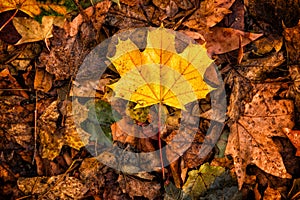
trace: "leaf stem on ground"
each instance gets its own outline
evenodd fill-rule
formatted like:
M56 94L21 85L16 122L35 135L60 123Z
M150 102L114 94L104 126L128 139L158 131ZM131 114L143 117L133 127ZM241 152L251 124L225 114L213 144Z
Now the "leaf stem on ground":
M18 8L11 17L1 26L0 30L1 32L3 28L15 17L18 11Z

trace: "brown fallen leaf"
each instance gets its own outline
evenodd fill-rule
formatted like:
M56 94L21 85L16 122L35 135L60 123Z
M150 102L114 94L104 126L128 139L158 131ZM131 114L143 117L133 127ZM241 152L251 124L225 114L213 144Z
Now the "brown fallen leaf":
M44 40L48 48L48 43L47 39L53 37L52 33L53 25L60 26L62 25L64 20L63 17L53 16L45 16L42 18L42 22L41 24L35 20L30 18L22 17L15 17L13 20L14 25L18 32L22 37L16 44L17 45L30 42L34 42L42 40Z
M262 36L264 34L259 34L247 32L244 32L236 29L219 27L212 27L208 33L204 34L204 36L206 43L206 47L209 55L225 53L239 48L239 38L241 35L242 39L242 43L241 45L242 47Z
M300 156L300 130L292 130L288 128L283 128L284 133L286 134L289 139L295 147L297 149L296 156Z
M285 136L281 128L286 127L292 128L294 126L293 117L294 108L293 106L293 102L289 100L274 100L273 97L280 88L280 84L265 83L255 85L255 89L256 93L251 102L246 104L244 114L230 127L231 131L225 153L232 156L234 161L235 170L238 180L239 188L241 188L245 180L246 168L248 164L254 164L264 171L278 177L285 178L291 178L291 177L286 170L278 148L272 140L272 137L285 137Z

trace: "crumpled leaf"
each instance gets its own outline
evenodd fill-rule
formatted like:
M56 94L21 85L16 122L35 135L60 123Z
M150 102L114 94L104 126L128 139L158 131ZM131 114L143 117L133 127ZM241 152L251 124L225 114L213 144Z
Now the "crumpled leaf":
M69 177L71 176L64 177L64 175L57 175L59 176L45 177L19 178L17 182L19 189L23 192L28 195L38 195L39 198L54 199L78 199L83 198L85 194L88 190L81 181L74 177Z
M296 156L300 156L300 130L292 130L288 128L283 128L284 133L286 134L289 139L295 147L297 149Z
M13 20L14 25L18 32L22 37L16 44L17 45L30 42L34 42L38 41L43 40L47 43L46 40L49 38L53 37L52 33L53 25L61 26L64 19L62 17L52 16L45 16L42 18L42 22L41 24L35 20L30 18L22 17L15 17Z
M182 188L183 192L186 193L192 197L192 199L199 199L200 196L204 194L205 190L206 192L214 182L218 176L222 175L225 171L224 167L218 166L211 166L208 163L202 164L199 169L200 170L193 170L188 173L189 176L187 180Z
M273 136L281 137L285 137L285 136L281 128L286 127L292 128L294 126L293 117L294 108L293 106L293 102L289 100L274 100L273 97L280 88L280 84L265 83L263 84L257 84L255 88L256 93L251 102L246 104L244 114L229 128L231 129L225 154L232 155L234 162L235 170L238 180L239 188L241 188L245 179L247 165L254 164L266 172L282 178L289 178L291 177L286 170L278 148L272 140Z
M190 42L182 53L178 53L175 48L175 33L163 28L149 30L148 32L146 49L142 52L130 39L123 41L119 40L119 43L116 47L116 52L114 56L109 58L114 65L121 77L119 81L109 86L115 91L115 97L122 98L137 103L136 108L145 107L160 103L173 107L185 110L184 105L191 102L204 97L213 89L203 81L203 75L206 69L213 61L208 56L204 47Z
M209 0L206 0L201 2L200 7L187 21L183 23L186 26L193 29L200 30L206 29L215 25L223 19L225 15L226 15L232 12L228 9L231 7L235 0L217 0L213 1Z

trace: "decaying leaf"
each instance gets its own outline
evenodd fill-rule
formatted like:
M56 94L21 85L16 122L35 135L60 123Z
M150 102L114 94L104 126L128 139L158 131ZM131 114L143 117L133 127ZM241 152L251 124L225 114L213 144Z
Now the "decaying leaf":
M292 130L288 128L283 128L284 133L286 134L289 139L295 147L297 149L296 156L300 156L300 130Z
M207 56L206 49L202 46L191 43L186 47L182 53L177 53L175 46L175 33L163 28L149 30L148 32L146 49L142 52L130 39L123 41L119 40L119 43L116 47L116 54L110 59L116 68L121 77L118 82L109 86L115 91L115 97L122 98L137 103L136 108L147 107L158 103L185 110L184 105L191 102L204 97L213 89L203 81L203 75L206 69L213 61Z
M218 166L211 166L207 163L204 164L199 167L199 170L193 170L189 172L189 176L186 182L182 188L183 192L191 196L193 200L194 199L197 199L207 191L214 182L218 176L222 175L225 171L224 167Z
M30 42L34 42L38 41L43 40L45 41L47 46L47 39L53 37L52 33L53 25L60 26L63 24L63 20L65 20L61 17L53 16L45 16L42 18L42 22L41 24L35 20L30 18L21 17L19 18L17 17L13 19L13 21L14 25L18 32L22 37L16 44L17 45Z
M246 104L244 113L230 128L231 132L228 139L228 142L225 153L232 155L234 161L235 171L237 175L239 186L241 188L245 179L246 169L247 165L254 164L266 172L282 178L288 178L292 177L286 171L282 158L276 145L272 140L273 136L281 137L285 137L281 127L287 127L291 128L294 126L293 117L294 108L293 106L293 102L289 100L274 100L273 97L280 88L279 84L266 83L262 84L257 84L255 88L256 93L251 102Z

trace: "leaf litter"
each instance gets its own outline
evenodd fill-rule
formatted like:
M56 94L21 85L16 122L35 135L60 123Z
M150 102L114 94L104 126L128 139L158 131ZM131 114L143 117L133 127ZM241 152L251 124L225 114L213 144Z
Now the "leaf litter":
M70 19L67 15L65 4L43 3L27 0L22 2L14 1L1 2L0 14L7 11L28 13L27 19L13 16L11 19L22 37L17 46L2 45L4 55L13 53L1 61L1 82L0 92L2 96L0 103L3 114L0 135L3 139L0 144L1 174L0 179L8 186L10 181L15 182L14 193L0 187L2 198L9 196L20 198L25 194L30 196L34 194L39 197L71 199L91 197L95 199L132 199L142 197L148 199L215 199L221 196L225 199L238 199L251 198L251 190L263 199L288 197L294 199L300 194L297 185L297 164L292 169L285 159L297 160L299 146L297 140L299 117L299 57L297 51L299 44L299 24L295 23L294 17L287 21L288 26L276 27L278 23L264 14L258 15L260 7L254 5L266 5L260 1L243 3L235 1L204 1L200 3L193 0L147 1L104 1L84 10L77 4L80 14ZM220 96L220 92L212 89L220 86L216 73L208 71L206 76L202 72L200 82L207 81L211 86L204 94L185 100L183 95L177 101L164 101L164 95L159 95L165 88L150 86L160 92L149 93L153 101L149 102L147 98L141 102L138 95L131 91L134 95L117 102L111 102L114 92L121 97L125 91L116 89L117 84L122 82L125 71L132 75L133 68L123 70L116 64L129 59L118 54L122 49L136 50L134 55L142 63L152 56L154 61L161 58L164 62L177 56L166 53L157 57L157 52L150 50L157 43L153 30L146 33L138 32L121 41L115 50L109 49L100 53L106 56L107 52L114 66L109 66L101 80L88 80L79 85L73 79L85 56L100 42L120 30L125 31L130 28L153 26L159 27L161 25L188 34L203 46L203 56L208 52L213 58L208 58L209 64L213 61L219 65L214 68L219 70L226 83L226 91L229 100L226 117L205 102L216 93ZM161 169L156 169L152 172L136 172L135 159L130 160L124 153L119 161L110 149L111 145L121 146L124 151L145 152L159 149L157 141L161 139L164 144L169 144L178 135L192 142L189 148L177 155L182 147L183 140L177 140L172 147L166 150L166 158L175 162L165 167L166 181L161 177ZM177 42L177 37L162 34L166 42L166 49L184 55L194 44L183 45ZM53 22L54 16L43 16L40 24L31 18L40 14L42 10L53 10L67 18L63 27ZM165 103L161 118L167 124L162 128L161 137L156 135L159 126L146 127L151 123L156 125L159 116L155 107L151 109L146 107L160 102ZM91 95L85 91L94 90L99 103L97 120L88 114L93 108L89 106ZM270 178L264 179L262 177L275 177L288 183L284 190ZM181 123L186 120L198 124L194 131L188 126L180 130ZM123 165L122 173L100 163L99 159L112 165ZM280 4L271 3L271 11L274 7L286 18L284 10ZM112 114L113 110L109 109L110 104L121 115L116 121ZM31 33L17 26L26 24L29 19ZM141 69L141 74L160 74L158 70L149 71ZM187 115L180 110L193 109L193 116ZM206 157L198 157L199 149L207 152ZM254 172L260 171L255 179L251 179L249 172ZM49 48L45 49L46 45L36 42L45 39ZM101 122L102 132L98 132L97 122ZM103 152L91 158L90 152ZM71 104L76 107L74 114L70 112ZM68 95L73 96L73 104L67 99ZM75 115L79 124L74 124L73 119ZM215 175L214 169L218 169L220 174ZM212 130L204 135L210 125ZM14 166L24 166L25 171ZM285 147L287 155L281 155ZM291 147L281 145L291 143ZM166 75L165 80L173 78ZM220 100L213 105L222 104ZM197 133L191 138L192 131ZM37 187L44 188L37 192ZM212 170L204 172L203 168ZM70 83L73 90L70 94ZM38 135L33 134L36 128ZM29 50L37 46L37 50ZM243 10L245 5L249 10ZM275 18L281 18L275 13ZM128 136L128 130L133 133ZM21 175L27 178L17 178ZM238 20L241 16L245 20ZM92 64L90 71L94 70ZM41 54L39 48L43 49Z

